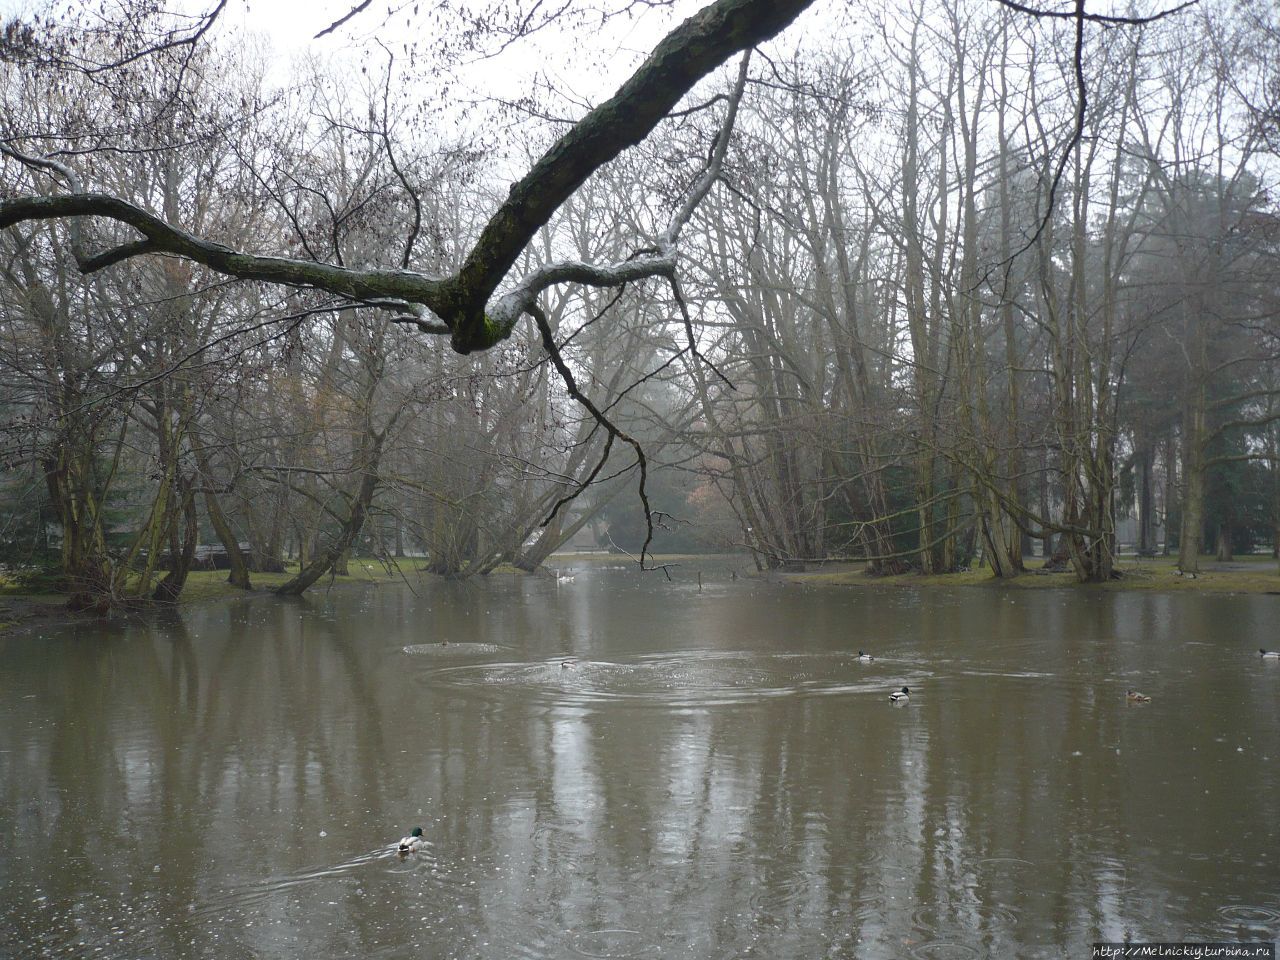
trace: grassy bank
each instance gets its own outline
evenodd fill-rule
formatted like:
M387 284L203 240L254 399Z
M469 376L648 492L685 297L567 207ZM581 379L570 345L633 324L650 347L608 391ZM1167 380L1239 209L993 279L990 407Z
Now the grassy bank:
M331 587L398 582L404 577L419 575L425 567L425 560L418 558L403 558L390 570L378 561L366 559L352 559L348 565L348 574L344 576L323 576L309 590L320 592ZM194 571L190 573L179 602L185 604L232 597L243 597L245 592L227 583L227 571ZM255 592L270 592L289 581L298 571L297 563L288 563L283 573L254 572L249 575Z
M765 574L757 573L749 555L703 554L647 556L646 563L655 567L669 564L675 577L685 580L702 572L708 581L722 580L734 573L739 577L803 584L861 587L955 587L997 589L1077 588L1082 590L1241 593L1280 593L1280 565L1270 556L1250 555L1224 563L1202 557L1200 573L1193 579L1177 575L1176 556L1141 559L1130 556L1121 558L1117 565L1121 578L1102 584L1079 584L1072 573L1052 573L1042 570L1042 558L1026 557L1026 573L1011 580L996 579L984 565L966 572L925 576L917 573L880 577L868 575L866 564L834 561L821 564L812 563L802 572L775 571ZM574 554L557 554L548 561L548 567L561 569L582 566L634 565L634 559L617 553L585 552Z
M912 573L886 577L868 576L864 564L828 564L800 573L782 574L784 579L816 585L929 587L937 586L1003 589L1075 588L1083 590L1236 593L1280 593L1280 568L1273 558L1261 556L1250 556L1227 562L1202 560L1200 572L1194 579L1178 575L1175 557L1147 559L1124 558L1116 565L1120 578L1101 584L1079 584L1072 573L1052 573L1039 569L1042 562L1039 558L1027 558L1027 572L1011 580L995 578L987 568L976 568L967 572L926 576Z
M1068 588L1081 590L1280 594L1280 568L1271 557L1250 556L1227 562L1202 560L1200 575L1193 579L1177 575L1175 558L1124 559L1116 566L1122 577L1104 584L1078 584L1072 574L1042 572L1040 558L1027 558L1028 572L1011 580L999 580L982 566L963 573L926 576L912 573L887 577L869 576L865 564L836 562L810 566L803 572L774 572L763 577L771 581L816 586L875 588L907 587L912 588L949 587L1010 590ZM0 631L32 621L70 621L78 617L67 610L65 594L37 592L0 576ZM361 559L350 561L348 576L323 577L308 591L313 595L327 590L399 582L425 575L425 559L403 558L390 570L375 560ZM747 555L662 555L651 559L653 566L671 564L673 574L682 580L703 573L710 582L732 576L759 577ZM226 583L226 571L194 571L189 576L180 601L183 605L245 596L245 592ZM585 565L602 566L632 565L634 561L617 553L558 554L547 563L553 570ZM267 593L288 581L298 570L294 563L281 573L252 573L253 593ZM493 572L497 575L526 575L506 565Z
M78 614L66 609L68 597L65 593L34 589L29 585L0 575L0 631L33 621L64 622L93 618L91 614ZM356 559L350 562L346 576L324 576L309 589L308 594L322 593L327 590L398 582L425 574L426 561L422 558L402 558L390 569L376 560ZM247 592L228 584L226 570L190 572L179 601L180 605L244 597ZM298 572L298 564L290 562L282 573L251 573L252 595L269 593L290 580ZM513 567L503 566L494 571L494 575L523 574Z

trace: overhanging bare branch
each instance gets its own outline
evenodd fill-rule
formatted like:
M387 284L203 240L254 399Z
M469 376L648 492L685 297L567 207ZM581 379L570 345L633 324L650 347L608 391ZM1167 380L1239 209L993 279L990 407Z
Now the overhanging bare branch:
M359 270L307 261L245 253L198 237L118 198L78 190L67 196L29 197L0 201L0 229L23 221L93 216L111 218L136 228L144 237L80 261L96 270L139 254L162 253L185 257L229 276L320 289L362 301L390 299L419 304L434 313L451 333L453 349L463 354L492 347L510 335L530 292L556 282L598 282L608 286L673 269L674 252L660 247L655 258L601 267L567 263L544 269L536 281L522 284L516 297L504 297L490 309L489 300L534 235L591 174L629 147L641 142L695 84L736 52L747 50L777 34L814 0L717 0L673 29L611 99L590 112L561 137L521 180L512 186L508 197L489 220L456 277L433 278L409 271ZM667 231L673 239L700 197L696 188ZM711 182L699 183L703 195Z

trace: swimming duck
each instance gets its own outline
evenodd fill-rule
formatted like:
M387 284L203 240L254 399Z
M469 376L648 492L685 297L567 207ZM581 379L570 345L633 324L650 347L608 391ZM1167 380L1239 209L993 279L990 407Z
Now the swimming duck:
M1129 689L1126 694L1126 699L1130 702L1151 702L1152 698L1133 689Z
M402 855L418 851L426 842L421 827L415 827L408 836L401 839L398 844L398 852Z
M1259 648L1260 655L1262 659L1271 660L1280 660L1280 651L1273 650L1269 651Z
M572 659L566 659L560 662L560 666L562 670L572 669L576 665Z
M872 662L875 658L859 649L856 660L860 662Z
M900 690L892 692L889 696L890 701L896 703L907 702L909 699L909 688L905 686Z

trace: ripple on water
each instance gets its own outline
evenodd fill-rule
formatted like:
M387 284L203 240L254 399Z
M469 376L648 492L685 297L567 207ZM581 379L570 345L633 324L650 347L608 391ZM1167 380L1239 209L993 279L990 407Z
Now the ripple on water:
M393 845L355 856L342 862L292 873L267 877L260 880L227 888L202 900L188 909L192 917L235 917L257 911L263 903L314 885L338 881L356 881L367 867L379 861L384 861L389 872L430 874L433 881L440 884L449 883L449 877L441 872L439 862L428 848L405 857L400 857Z
M1026 872L1037 868L1035 863L1025 859L1013 857L987 857L973 861L974 865L985 879L1002 878L1013 878L1025 876Z
M1237 925L1265 929L1270 929L1280 926L1280 910L1262 906L1238 904L1234 904L1218 908L1218 915L1224 920Z
M618 928L610 928L582 932L576 935L571 942L572 949L580 955L593 958L624 958L656 955L659 945L648 942L640 931Z
M1018 923L1018 914L1010 907L970 900L955 905L931 904L919 906L912 914L913 927L925 935L936 937L944 930L969 932L966 928L978 925L991 925L1003 929L1011 928Z
M943 940L936 940L912 946L910 950L910 956L924 960L970 960L979 956L979 950L966 944L955 941Z
M672 707L695 707L741 704L779 697L866 694L882 695L890 685L918 683L929 675L919 671L895 671L891 680L842 654L709 653L700 651L616 661L575 661L567 668L558 660L535 663L488 663L445 668L431 674L428 682L477 691L495 688L514 689L537 701L559 705L584 706L617 701Z
M484 643L461 642L463 643L430 643L405 645L401 652L411 655L431 657L437 659L460 659L481 656L493 656L511 649L494 644Z

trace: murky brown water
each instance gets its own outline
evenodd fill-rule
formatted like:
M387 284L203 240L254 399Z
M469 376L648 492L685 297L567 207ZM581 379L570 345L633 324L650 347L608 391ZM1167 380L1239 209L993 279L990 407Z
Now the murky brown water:
M262 598L197 609L169 622L0 639L0 955L22 957L806 958L1085 957L1091 940L1275 939L1280 922L1280 663L1259 661L1257 647L1280 647L1280 598L816 589L740 582L674 583L621 570L580 570L571 583L528 580L379 588L291 603ZM419 824L432 844L402 861L388 845ZM910 704L891 706L886 694L907 684ZM1150 704L1125 703L1130 685L1154 697ZM860 646L878 657L868 665L851 658Z

